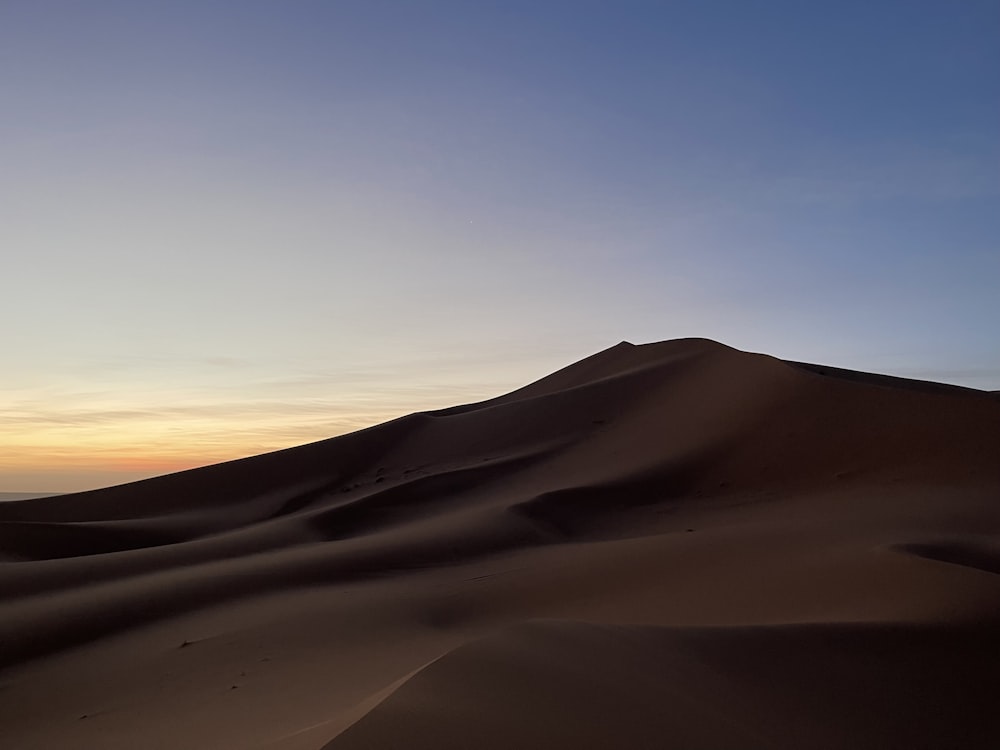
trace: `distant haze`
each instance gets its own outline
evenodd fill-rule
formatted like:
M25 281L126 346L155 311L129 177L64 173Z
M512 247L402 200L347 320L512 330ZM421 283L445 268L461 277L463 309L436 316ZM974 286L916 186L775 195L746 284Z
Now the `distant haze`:
M806 3L789 0L642 2L391 2L380 0L131 3L119 1L8 0L0 5L0 206L4 288L0 300L0 490L57 492L96 487L325 438L414 411L492 397L615 343L701 336L775 356L992 389L1000 389L1000 246L1000 4L987 0Z

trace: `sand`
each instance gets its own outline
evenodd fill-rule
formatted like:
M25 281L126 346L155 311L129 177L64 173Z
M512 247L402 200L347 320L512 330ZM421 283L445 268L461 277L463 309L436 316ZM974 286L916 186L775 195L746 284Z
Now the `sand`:
M495 400L419 414L314 444L97 491L0 503L0 747L16 750L154 750L158 748L277 750L536 748L974 749L1000 747L1000 400L998 394L778 360L698 338L638 346L623 343Z

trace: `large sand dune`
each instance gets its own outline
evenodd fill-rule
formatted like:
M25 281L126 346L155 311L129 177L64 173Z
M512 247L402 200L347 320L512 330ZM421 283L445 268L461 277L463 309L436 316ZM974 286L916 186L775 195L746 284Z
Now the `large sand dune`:
M992 393L789 362L694 339L638 346L623 343L495 400L407 417L324 442L98 491L0 504L0 747L15 750L154 750L158 748L278 750L537 748L971 749L1000 747L1000 398Z

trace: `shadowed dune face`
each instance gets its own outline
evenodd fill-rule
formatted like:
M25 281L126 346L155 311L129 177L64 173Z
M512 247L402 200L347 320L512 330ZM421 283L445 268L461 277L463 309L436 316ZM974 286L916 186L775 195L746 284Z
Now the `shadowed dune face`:
M636 747L674 747L695 750L735 747L756 750L842 747L863 748L932 748L977 746L984 719L994 738L1000 730L989 673L1000 667L994 639L972 629L962 638L945 629L887 625L824 625L694 629L616 626L560 622L531 624L504 631L451 652L415 676L323 749L328 750L392 747L402 737L412 738L412 746L457 750L461 748ZM871 681L871 663L880 665L878 682Z
M962 565L987 572L1000 575L1000 538L993 536L979 539L973 537L941 542L916 542L900 545L900 550L931 560Z
M997 665L974 654L1000 650L994 616L1000 609L1000 403L992 394L777 360L698 339L637 346L625 342L497 399L408 417L319 443L104 490L0 504L0 720L18 747L134 748L143 747L349 748L354 747L992 747L996 727L980 707L986 678Z

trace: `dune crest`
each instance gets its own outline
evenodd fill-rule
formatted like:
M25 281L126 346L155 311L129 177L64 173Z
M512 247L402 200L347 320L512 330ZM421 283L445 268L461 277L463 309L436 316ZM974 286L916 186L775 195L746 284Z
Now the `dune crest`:
M1000 402L993 393L778 360L700 338L641 345L623 342L501 397L418 414L321 442L102 490L0 503L0 722L13 747L346 749L376 747L993 748L1000 732L986 699L999 652Z

